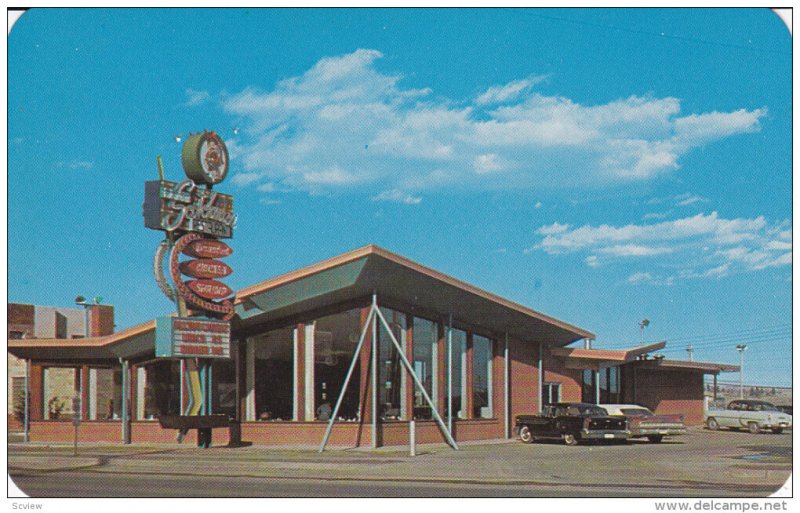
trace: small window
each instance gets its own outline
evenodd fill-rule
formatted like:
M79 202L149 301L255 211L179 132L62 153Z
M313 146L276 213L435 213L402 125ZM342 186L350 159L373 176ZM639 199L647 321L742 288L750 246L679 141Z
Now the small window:
M15 340L22 339L24 335L24 332L20 331L12 331L14 330L8 332L9 339L13 339Z

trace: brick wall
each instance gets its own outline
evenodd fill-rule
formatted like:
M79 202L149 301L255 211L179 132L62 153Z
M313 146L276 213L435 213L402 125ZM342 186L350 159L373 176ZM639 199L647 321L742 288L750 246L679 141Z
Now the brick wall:
M701 425L703 421L703 373L694 371L650 369L636 369L636 403L646 406L659 414L675 413L684 415L684 420L687 425Z
M108 335L114 333L114 307L111 305L90 305L90 336L95 337Z
M510 413L513 425L513 418L517 415L537 413L537 409L539 392L538 387L538 370L536 369L538 345L524 342L514 339L509 339L510 372Z

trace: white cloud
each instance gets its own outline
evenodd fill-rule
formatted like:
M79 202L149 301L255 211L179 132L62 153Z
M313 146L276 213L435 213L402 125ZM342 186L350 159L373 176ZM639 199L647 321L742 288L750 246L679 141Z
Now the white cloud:
M669 212L653 212L644 214L642 217L643 220L654 220L654 219L658 220L667 218L671 213L671 211L667 211Z
M749 272L791 264L792 248L787 238L792 230L785 230L788 220L771 226L763 217L727 219L721 218L716 212L651 224L630 224L622 226L601 225L597 226L586 225L574 228L569 225L557 223L540 227L535 233L543 237L540 242L528 250L541 250L552 255L586 252L585 263L591 267L628 261L647 257L650 264L678 273L667 277L635 275L627 281L635 283L671 284L675 279L698 278L719 278L735 272Z
M628 277L627 282L633 284L652 281L653 278L651 274L646 272L636 272Z
M704 203L709 201L708 199L700 196L688 193L686 193L673 197L677 202L677 206L687 206L692 205L698 203Z
M607 255L623 257L654 256L673 252L672 248L660 247L652 247L633 244L625 244L623 245L617 245L599 248L597 252Z
M233 175L231 179L232 183L239 186L246 186L259 181L261 179L261 175L258 173L238 173Z
M211 97L210 93L206 91L201 91L190 89L186 89L185 94L187 98L186 103L185 101L184 106L191 107L197 106L202 104L209 100Z
M499 158L497 154L492 153L492 154L479 155L474 159L473 166L476 172L480 174L496 172L502 170L504 166L499 163Z
M523 93L528 90L533 86L545 80L546 76L538 76L520 80L516 80L504 85L490 87L475 100L476 105L484 105L502 103L516 99Z
M531 89L542 77L528 77L490 88L469 102L433 95L431 89L403 87L403 76L379 71L374 64L384 55L373 49L360 49L348 54L322 58L305 72L273 84L261 84L221 98L223 109L234 118L233 124L242 128L230 157L242 170L241 186L272 181L284 189L312 192L365 191L372 194L395 189L411 194L426 190L442 190L455 185L466 190L502 189L522 190L540 186L569 187L645 180L679 169L682 157L694 149L735 134L757 131L766 109L703 113L682 113L679 99L632 96L599 105L584 105L569 98L538 94ZM189 101L206 101L205 92L188 90Z
M553 235L565 232L570 228L570 224L561 224L555 221L553 224L540 227L536 232L541 235Z
M384 191L372 198L375 201L381 201L394 202L408 204L417 204L421 203L422 199L421 197L416 197L397 189Z

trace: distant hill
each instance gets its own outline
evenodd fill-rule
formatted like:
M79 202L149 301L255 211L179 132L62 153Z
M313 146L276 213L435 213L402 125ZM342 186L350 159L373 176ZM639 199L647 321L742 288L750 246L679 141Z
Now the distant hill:
M777 405L792 405L792 389L789 387L778 387L758 385L745 385L743 387L743 394L745 399L759 399L770 402ZM717 396L718 400L731 400L739 398L739 384L730 382L717 382ZM705 384L705 396L710 397L713 395L713 383L710 382Z

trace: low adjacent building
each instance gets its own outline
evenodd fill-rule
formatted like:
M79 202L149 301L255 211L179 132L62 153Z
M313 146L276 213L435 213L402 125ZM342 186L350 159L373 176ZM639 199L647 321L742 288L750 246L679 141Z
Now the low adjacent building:
M514 415L539 412L544 404L559 401L639 403L659 412L684 414L688 424L703 423L703 375L738 370L730 365L653 359L647 355L665 346L663 342L624 350L592 350L593 333L478 288L376 246L370 245L240 290L236 295L230 358L214 360L211 373L211 410L236 420L237 430L221 430L213 435L216 443L226 443L231 432L242 440L265 445L320 445L332 411L339 404L329 443L340 446L373 446L408 444L408 420L416 419L418 443L444 441L449 433L457 441L511 437ZM180 414L188 403L182 360L155 357L155 320L120 332L76 340L33 339L9 341L9 352L30 362L30 440L71 440L72 423L46 417L45 381L53 368L76 368L76 393L82 398L83 436L99 441L174 442L176 432L159 427L158 416ZM92 374L109 378L104 394L90 384Z

